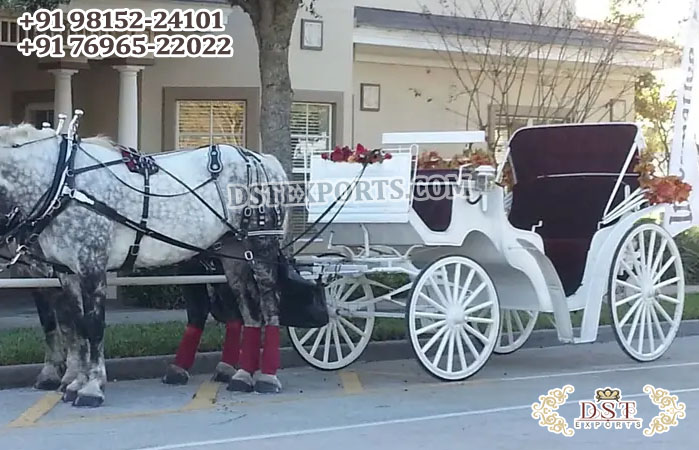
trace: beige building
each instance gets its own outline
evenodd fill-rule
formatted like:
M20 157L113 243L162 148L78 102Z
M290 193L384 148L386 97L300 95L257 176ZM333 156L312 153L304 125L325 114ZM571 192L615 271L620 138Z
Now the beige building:
M471 16L480 14L465 8L457 13L441 11L440 0L317 0L317 18L302 10L294 26L290 54L290 63L294 100L292 129L294 142L314 142L320 146L363 144L378 147L382 132L423 130L435 131L480 128L485 124L464 119L463 111L473 107L459 91L454 68L444 57L450 44L431 27L437 22L456 27L462 36L503 27L527 26L525 16L515 13L508 24ZM74 0L70 7L123 7L224 9L227 31L234 39L235 54L232 58L218 59L48 60L22 56L15 47L21 36L11 15L5 12L0 29L0 124L8 123L53 121L55 114L80 107L86 113L81 129L82 135L103 134L146 151L198 146L216 142L238 143L256 150L259 146L260 86L256 44L250 20L239 8L230 8L225 0L194 1ZM624 120L633 118L633 99L631 91L618 99L618 85L628 69L654 48L654 41L638 37L624 44L625 58L611 73L595 103L598 111L590 120ZM486 124L489 135L498 129L500 106L484 97L479 103L480 115L492 118ZM542 21L546 26L536 27L535 36L550 36L561 18L560 14ZM537 75L534 71L524 78L523 92L534 91ZM539 120L518 109L516 124L523 125ZM564 6L572 11L572 0L530 0ZM426 6L433 15L420 14ZM473 49L474 59L483 50ZM550 45L559 45L553 37Z

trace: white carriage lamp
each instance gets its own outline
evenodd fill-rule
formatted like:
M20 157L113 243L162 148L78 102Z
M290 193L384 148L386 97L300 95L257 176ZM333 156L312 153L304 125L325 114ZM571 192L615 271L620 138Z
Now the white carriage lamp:
M483 165L476 168L475 173L476 177L475 190L481 192L490 191L494 186L495 179L496 175L496 169L491 166Z

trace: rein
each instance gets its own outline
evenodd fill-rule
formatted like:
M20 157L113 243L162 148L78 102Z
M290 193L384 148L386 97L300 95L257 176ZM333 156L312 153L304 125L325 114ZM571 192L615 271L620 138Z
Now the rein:
M73 201L90 210L137 232L137 247L140 240L138 236L145 236L211 258L222 258L243 261L250 263L256 261L278 265L287 265L286 261L257 260L246 244L242 257L200 247L180 241L150 228L146 225L147 211L140 223L126 217L108 205L89 194L76 189L74 183L75 175L102 168L107 168L110 174L127 187L146 196L158 197L163 196L172 197L189 194L193 195L224 224L238 241L258 235L278 234L275 230L248 231L245 225L242 230L236 228L195 191L216 179L220 171L213 173L211 178L193 189L173 174L156 164L159 169L185 188L186 192L175 195L160 195L149 192L149 185L143 192L122 180L108 167L120 163L123 159L107 162L98 161L81 148L79 138L72 140L62 135L58 161L52 182L49 188L40 198L25 219L19 221L20 208L14 207L5 217L5 226L11 229L0 238L4 244L16 240L19 245L15 255L6 265L7 269L18 262L24 254L36 260L52 266L57 272L74 273L67 266L46 260L28 252L31 245L35 244L39 236L53 218L59 214ZM338 202L343 199L339 209L327 223L298 251L293 256L297 255L309 245L329 226L345 205L367 167L365 162L360 173L350 185L321 215L318 219L293 241L282 248L284 250L304 236L327 215ZM77 149L97 161L95 165L75 170L73 166ZM246 162L248 171L248 185L251 180L250 174L251 164L241 148L235 147ZM56 138L53 136L18 145L19 146ZM261 161L252 154L247 155L255 161L256 167ZM275 206L276 223L279 221L278 206ZM250 207L246 206L243 221L245 223L246 214ZM262 170L269 183L269 178L263 166ZM264 207L260 206L258 211L264 214ZM264 218L257 220L264 226ZM127 262L131 253L130 249Z

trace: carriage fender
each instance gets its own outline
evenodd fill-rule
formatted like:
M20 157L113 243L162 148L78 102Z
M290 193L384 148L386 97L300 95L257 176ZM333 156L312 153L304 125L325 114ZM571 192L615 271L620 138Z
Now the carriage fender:
M594 235L589 250L585 273L584 288L585 282L589 283L589 288L585 290L586 299L581 327L580 343L584 343L596 341L602 302L607 298L610 273L614 256L621 241L626 234L640 219L663 210L663 206L658 205L638 211L620 219L617 224L601 230Z
M551 302L545 279L541 273L535 269L536 263L530 253L526 251L518 241L521 237L516 229L510 227L497 234L480 229L470 230L464 239L461 248L461 253L473 259L483 266L493 280L501 306L509 308L532 310L539 310L545 305ZM526 238L528 243L537 246ZM499 235L500 239L493 239Z

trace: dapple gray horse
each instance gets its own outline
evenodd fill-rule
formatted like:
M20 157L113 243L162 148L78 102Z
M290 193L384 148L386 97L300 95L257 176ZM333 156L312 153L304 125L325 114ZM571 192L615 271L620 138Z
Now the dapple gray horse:
M186 384L189 379L188 371L193 364L203 330L210 315L226 327L225 338L222 347L222 357L215 369L213 380L229 383L238 367L242 321L234 296L226 284L218 285L183 285L181 289L186 306L187 324L174 360L168 367L162 381L167 384ZM67 293L59 288L36 288L31 291L44 336L44 362L41 370L35 379L34 388L41 390L54 390L65 387L61 382L66 372L66 361L68 350L67 342L75 340L74 334L75 328L72 324L74 317L70 310L71 306L76 304L76 300L62 299ZM22 258L21 263L13 267L12 276L18 278L53 278L55 274L51 267L28 258ZM176 273L182 275L201 274L202 265L197 259L180 264Z
M280 163L272 155L261 155L259 160L267 179L251 180L245 158L238 149L227 145L220 145L222 168L216 183L204 183L210 176L207 166L208 149L167 153L154 157L159 166L189 186L202 186L197 190L198 198L193 195L151 197L148 227L181 242L201 248L209 248L218 242L222 254L241 255L248 249L255 258L250 261L223 258L221 263L229 285L238 301L244 324L240 368L233 377L230 388L246 391L277 392L282 388L275 374L279 366L279 332L277 274L280 236L260 235L240 242L230 234L231 227L239 228L243 217L243 204L231 197L227 206L219 193L221 186L248 186L254 182L287 185L287 177ZM106 272L121 268L135 239L135 231L88 208L73 200L41 232L36 243L40 251L39 257L68 268L73 274L59 274L64 293L61 299L73 304L65 310L73 317L76 340L68 343L67 369L62 381L66 386L64 400L73 402L74 406L97 406L103 403L106 383L103 346L105 316ZM29 214L49 190L58 165L62 138L49 129L39 130L30 125L0 128L0 209L7 211L17 207L21 216ZM144 195L132 187L143 186L143 178L120 164L76 174L74 189L108 205L122 216L136 222L141 219ZM197 253L146 236L141 242L134 268L169 266L192 258ZM74 166L76 170L120 159L121 155L112 142L102 138L83 139L75 153ZM165 173L151 177L151 193L166 194L183 191L182 184ZM266 224L278 221L273 208L265 208ZM206 206L204 202L214 208L220 216L226 215L226 223L218 219ZM286 207L281 208L286 233L288 224ZM264 325L265 342L261 344L261 329Z

